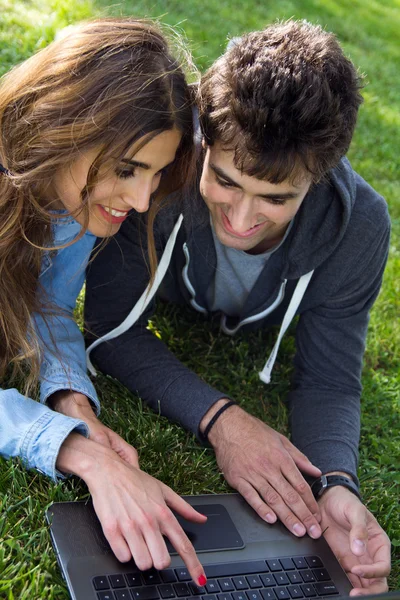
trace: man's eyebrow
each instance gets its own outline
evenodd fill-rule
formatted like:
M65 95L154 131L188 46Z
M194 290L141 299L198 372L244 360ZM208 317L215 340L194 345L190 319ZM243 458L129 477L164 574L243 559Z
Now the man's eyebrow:
M281 200L297 198L299 193L293 192L289 192L281 193L256 194L258 197L266 199L283 199ZM243 189L243 187L232 179L219 167L211 163L209 163L210 168L221 178L228 182L231 185L239 189Z
M121 161L122 162L130 165L135 167L142 168L148 170L152 167L146 163L144 163L131 159L122 158Z

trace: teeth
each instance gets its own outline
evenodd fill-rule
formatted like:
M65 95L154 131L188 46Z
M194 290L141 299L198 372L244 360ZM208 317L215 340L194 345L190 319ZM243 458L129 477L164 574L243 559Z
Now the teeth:
M103 209L110 214L115 217L121 217L126 216L127 212L130 212L128 211L123 211L125 212L118 211L114 209L108 208L110 207L103 206Z

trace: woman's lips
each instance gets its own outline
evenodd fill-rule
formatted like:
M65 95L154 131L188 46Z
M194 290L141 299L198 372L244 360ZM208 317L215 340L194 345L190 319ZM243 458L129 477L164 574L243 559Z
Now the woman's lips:
M116 224L118 223L122 223L127 217L129 213L129 211L123 216L118 217L113 215L105 210L102 205L99 204L97 205L104 219L110 223Z
M261 228L265 226L265 222L258 225L248 230L243 233L236 232L232 227L228 218L225 214L222 209L220 209L222 222L224 228L229 234L239 238L247 238L251 237L257 233L258 233Z

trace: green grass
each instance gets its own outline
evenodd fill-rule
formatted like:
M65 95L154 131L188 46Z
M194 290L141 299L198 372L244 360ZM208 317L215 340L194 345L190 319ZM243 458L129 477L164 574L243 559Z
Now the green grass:
M177 25L185 32L199 68L203 69L223 51L228 37L259 28L278 18L306 18L335 32L349 55L366 76L365 100L349 156L356 170L388 200L393 222L392 248L382 291L372 313L363 377L363 410L359 473L365 500L393 541L393 568L389 583L392 588L400 588L400 434L400 299L400 202L398 198L400 163L400 82L398 78L400 14L400 0L299 0L262 3L256 1L222 0L218 2L191 0L148 0L127 1L108 8L106 2L83 0L36 0L28 1L0 0L0 71L3 72L52 40L56 32L66 25L96 14L130 14L140 16L159 16L166 23ZM232 395L252 412L282 432L287 433L287 419L283 401L288 390L294 344L290 335L283 341L273 382L267 389L258 379L257 374L274 341L274 333L264 331L230 340L219 332L217 321L206 322L191 311L162 307L153 322L153 326L179 358L214 385ZM55 485L37 473L24 471L17 462L0 461L0 599L32 600L40 598L63 600L69 597L57 567L44 518L44 510L52 501L82 499L88 494L85 486L75 479ZM181 493L228 491L218 470L211 451L202 449L191 435L149 410L119 384L101 375L95 380L103 405L103 420L138 448L142 467Z

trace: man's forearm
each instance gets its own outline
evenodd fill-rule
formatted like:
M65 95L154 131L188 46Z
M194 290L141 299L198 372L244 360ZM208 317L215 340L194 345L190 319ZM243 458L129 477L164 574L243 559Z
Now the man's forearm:
M99 345L92 353L92 358L97 366L104 372L116 378L134 393L136 393L157 412L172 420L180 423L187 429L198 435L200 422L207 411L218 401L226 395L211 387L178 360L162 341L155 336L141 324L134 327L119 337Z

